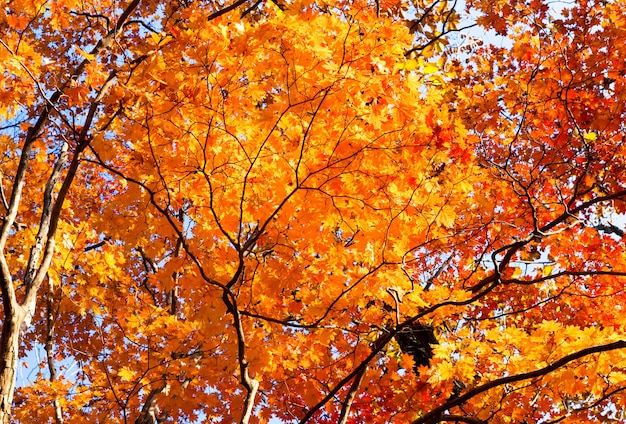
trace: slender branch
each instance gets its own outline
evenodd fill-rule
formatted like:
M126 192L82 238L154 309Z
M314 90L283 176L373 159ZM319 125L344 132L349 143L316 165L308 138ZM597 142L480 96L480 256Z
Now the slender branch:
M150 198L150 202L167 221L181 243L182 248L188 257L195 263L200 274L204 281L222 289L226 289L225 285L213 279L208 275L199 258L194 254L189 245L182 230L177 222L168 211L157 202L156 196L156 192L149 187L144 183L136 179L123 174L122 172L106 164L101 158L97 151L91 148L91 151L97 160L84 159L86 162L93 163L100 166L115 175L123 179L128 182L135 184L145 190L148 194Z
M45 349L49 374L49 381L53 382L57 379L57 374L53 351L55 327L58 311L53 308L54 304L52 284L50 283L46 298L46 325L47 327L45 343ZM55 396L53 403L55 414L54 413L55 424L62 424L64 421L60 402L57 396Z
M410 56L411 54L415 52L424 50L437 41L447 35L454 32L461 32L465 30L470 29L478 25L476 24L472 24L456 29L447 29L443 32L438 35L433 37L426 43L422 45L414 47L406 51L405 54L406 57Z
M515 254L517 252L536 238L547 237L555 233L549 233L552 229L572 218L578 213L596 204L603 202L622 198L626 196L626 190L622 190L611 194L603 196L599 196L584 202L572 209L563 213L552 221L539 228L536 232L523 239L499 248L492 253L492 259L496 265L493 273L468 289L475 294L487 285L498 281L500 277L500 273L506 268ZM506 252L498 265L495 258L498 254Z
M76 148L66 176L56 198L53 203L52 194L54 188L67 161L67 143L64 143L61 152L45 188L44 195L44 205L41 219L35 243L31 249L25 279L27 289L24 304L30 312L34 311L37 290L43 281L51 263L55 245L55 236L64 201L74 180L80 161L80 156L90 141L89 132L101 101L103 97L113 83L117 75L117 71L113 69L90 106L82 129L78 136ZM43 257L39 263L44 239L46 243Z
M8 211L9 207L4 191L3 178L4 180L4 175L1 170L0 173L0 197L1 203L4 208L5 211Z

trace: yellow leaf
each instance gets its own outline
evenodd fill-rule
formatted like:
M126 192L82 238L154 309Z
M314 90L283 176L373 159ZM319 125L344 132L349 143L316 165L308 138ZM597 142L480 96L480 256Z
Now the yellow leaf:
M466 180L461 180L457 185L458 188L464 193L468 193L472 191L473 190L473 186Z
M404 65L404 69L407 70L413 70L417 69L418 65L418 63L416 60L412 59L410 60L408 60Z
M596 133L591 131L592 132L588 132L584 133L583 138L588 141L594 141L597 139L597 135Z
M439 71L439 67L437 65L430 63L429 63L425 65L423 70L424 74L431 74L436 72Z
M538 331L544 333L556 333L561 332L563 328L561 324L555 321L549 320L546 320L542 321L538 326Z
M151 38L156 45L160 46L160 47L165 45L174 39L171 35L167 35L163 37L162 35L152 32L150 35Z
M454 377L456 371L454 366L451 362L447 361L443 361L437 368L437 373L440 381L448 380Z
M611 383L616 385L623 384L626 380L626 373L621 372L617 371L616 373L615 371L610 373L608 377Z
M436 223L445 227L450 228L454 225L456 218L456 214L453 208L448 205L444 205L441 209L438 214L436 219Z
M135 373L127 367L124 367L118 371L118 376L123 380L130 381L134 378Z
M89 61L94 61L95 59L95 55L88 53L79 47L76 47L77 50L79 54Z
M105 252L104 257L105 263L111 267L117 266L116 265L116 261L115 256L113 253L109 252Z
M394 67L394 71L400 70L404 70L409 71L417 69L419 65L418 61L414 59L410 59L403 63L396 63Z
M161 37L160 36L160 35L154 32L151 32L150 35L151 38L155 44L159 45Z
M552 265L548 265L544 267L543 268L542 272L544 277L547 276L551 275L553 270L555 266L553 263Z
M430 77L429 81L431 85L435 86L439 86L443 85L443 81L441 77L437 75L433 75L435 76Z

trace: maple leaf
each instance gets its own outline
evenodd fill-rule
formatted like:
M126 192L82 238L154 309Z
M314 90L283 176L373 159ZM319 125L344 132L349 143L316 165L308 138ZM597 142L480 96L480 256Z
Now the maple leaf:
M448 205L444 205L437 214L436 221L438 224L448 228L452 228L454 226L457 215L455 211L452 207Z
M117 374L122 380L128 381L132 381L135 376L135 372L129 368L128 367L124 367L118 371Z

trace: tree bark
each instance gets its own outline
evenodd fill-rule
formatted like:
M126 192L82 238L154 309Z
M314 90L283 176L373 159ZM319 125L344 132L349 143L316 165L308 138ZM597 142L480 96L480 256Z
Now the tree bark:
M47 332L46 336L45 347L46 356L49 374L49 380L51 383L57 380L57 375L54 357L54 335L56 316L57 315L53 310L53 294L52 289L50 286L46 298L46 305L47 303L46 316ZM53 404L55 412L55 424L62 424L64 421L60 402L57 396L54 398Z
M24 321L25 315L22 307L15 305L7 305L7 299L4 298L5 314L0 344L0 423L5 424L9 424L12 404L16 383L16 375L20 334L20 327ZM15 308L10 307L15 306Z

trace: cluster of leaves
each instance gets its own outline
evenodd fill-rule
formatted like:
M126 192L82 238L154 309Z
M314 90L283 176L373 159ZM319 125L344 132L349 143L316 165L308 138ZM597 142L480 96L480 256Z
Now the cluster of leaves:
M0 349L0 422L86 422L268 422L273 416L285 422L522 422L607 422L626 410L626 330L622 315L626 269L622 230L626 196L624 136L626 4L582 1L557 13L541 1L470 1L467 12L481 25L508 36L505 47L473 43L460 53L450 47L449 34L463 30L457 4L444 1L179 1L131 2L53 0L37 2L13 0L0 13L0 146L2 338ZM46 356L35 381L14 391L18 344L22 355L43 345Z

